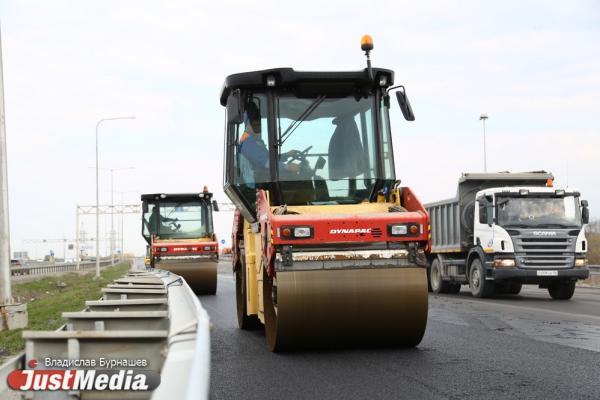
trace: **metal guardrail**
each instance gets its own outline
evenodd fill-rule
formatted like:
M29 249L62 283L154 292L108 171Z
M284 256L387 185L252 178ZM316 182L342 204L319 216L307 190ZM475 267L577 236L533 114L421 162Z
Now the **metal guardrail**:
M163 271L168 274L163 280L168 290L170 325L167 357L164 362L161 374L161 384L152 394L151 400L162 400L183 399L187 400L208 399L210 387L210 324L208 314L186 282L179 276Z
M24 353L21 353L16 356L14 356L4 362L4 364L0 365L0 396L8 390L7 378L10 373L15 370L24 368L25 357Z
M590 271L590 275L600 275L600 265L588 265L588 267Z
M30 265L15 267L11 267L11 277L30 276L37 276L50 275L58 273L77 271L77 263L56 263L54 264ZM80 270L82 271L94 269L96 264L94 260L90 262L84 262L80 263ZM111 265L111 259L100 260L100 266L105 267Z
M26 353L13 358L0 367L0 399L7 393L6 375L13 370L25 368L27 360L69 354L69 358L78 359L81 354L114 357L149 359L148 370L160 371L161 383L153 392L133 392L134 398L158 400L187 399L209 399L210 357L210 325L208 315L189 286L180 276L161 270L146 271L133 269L124 277L116 280L105 288L101 300L87 301L84 311L63 313L67 323L56 331L26 331L23 335L26 340ZM102 392L83 392L75 393L82 399L90 398L121 399L133 393L106 391ZM21 394L28 398L46 398L46 392L26 392ZM70 392L53 392L53 398L62 399L72 398Z

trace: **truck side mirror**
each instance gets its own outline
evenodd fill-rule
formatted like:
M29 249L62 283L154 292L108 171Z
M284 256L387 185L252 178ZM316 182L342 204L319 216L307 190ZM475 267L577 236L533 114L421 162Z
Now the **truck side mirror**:
M217 202L216 200L212 200L212 202L213 210L217 212L219 211L219 207Z
M415 117L411 106L405 91L398 90L396 93L396 96L401 110L404 117L407 121L414 121Z
M148 203L144 202L142 204L142 209L143 213L148 213Z
M228 123L238 124L243 122L243 114L242 103L241 98L242 98L240 90L236 88L229 96L227 100L226 111L227 109L227 117Z
M588 201L586 200L582 200L581 203L582 208L581 212L582 218L582 223L584 224L588 224L589 222L589 214Z

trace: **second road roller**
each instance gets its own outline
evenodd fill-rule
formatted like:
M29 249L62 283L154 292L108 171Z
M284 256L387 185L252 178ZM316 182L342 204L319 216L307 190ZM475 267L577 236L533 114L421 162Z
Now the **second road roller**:
M142 221L142 234L148 244L147 251L147 258L152 268L158 268L170 271L183 277L196 294L215 294L217 287L217 271L219 250L216 236L213 229L212 214L213 210L218 212L218 204L212 198L212 194L205 187L203 192L199 193L167 194L163 193L151 194L145 194L141 196L143 212Z
M358 71L302 72L287 67L235 74L226 78L220 98L220 104L226 107L225 179L224 190L236 207L232 237L233 270L235 278L238 325L244 330L264 325L267 344L272 351L304 348L363 345L414 346L420 343L426 328L428 304L425 252L429 251L429 229L428 214L411 189L402 186L396 177L389 117L390 97L394 92L406 121L415 120L404 86L394 86L394 74L392 70L371 67L369 55L373 47L371 37L364 36L361 45L367 56L367 68Z

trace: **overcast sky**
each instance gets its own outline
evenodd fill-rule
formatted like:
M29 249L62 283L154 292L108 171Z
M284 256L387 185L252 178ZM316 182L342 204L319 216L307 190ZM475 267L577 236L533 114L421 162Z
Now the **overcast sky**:
M364 57L359 47L361 34L369 33L374 37L373 65L396 70L396 82L406 86L417 120L408 124L396 108L391 112L397 176L425 202L453 197L460 172L483 171L481 112L488 113L488 171L514 171L547 170L555 173L557 185L576 186L590 203L592 216L600 216L600 1L505 1L501 2L417 1L237 1L10 1L0 1L4 68L12 250L21 250L26 239L75 237L75 205L94 203L94 128L98 119L133 114L137 120L106 122L100 131L100 165L104 168L136 168L115 173L115 190L122 192L126 203L138 203L140 193L199 191L206 183L220 201L227 201L222 191L223 108L218 103L219 94L225 75L242 71L288 66L304 70L354 70L364 68ZM144 252L138 215L126 217L126 249ZM217 215L217 234L229 241L231 213ZM110 202L110 174L101 172L101 203ZM62 256L61 245L25 247L40 258L51 247ZM93 216L81 219L87 232L95 231Z

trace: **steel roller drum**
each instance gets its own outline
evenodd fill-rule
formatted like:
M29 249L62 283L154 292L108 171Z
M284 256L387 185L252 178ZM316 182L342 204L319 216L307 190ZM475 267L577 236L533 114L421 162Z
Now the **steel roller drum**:
M336 347L353 345L366 346L415 346L419 344L424 334L427 322L428 304L426 269L417 267L398 268L341 269L283 272L277 272L275 296L271 294L274 280L265 279L264 289L265 299L265 329L268 345L273 351L307 348ZM277 303L273 305L274 296Z
M218 262L211 260L161 260L154 265L160 269L170 271L183 277L192 290L197 294L215 294L217 287L217 270Z

